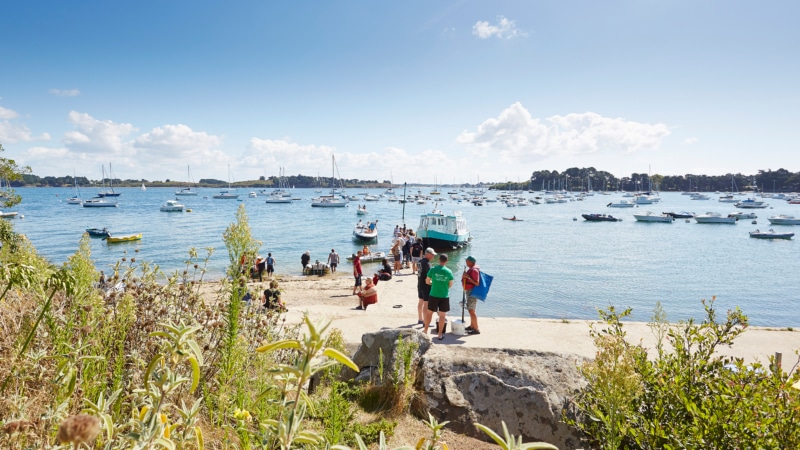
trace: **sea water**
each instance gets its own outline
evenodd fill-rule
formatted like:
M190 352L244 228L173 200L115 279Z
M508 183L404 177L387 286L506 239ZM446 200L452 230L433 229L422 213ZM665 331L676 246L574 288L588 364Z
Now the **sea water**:
M715 305L721 316L728 309L740 307L754 325L784 327L800 325L798 281L800 242L794 240L762 240L749 238L748 231L771 229L800 232L800 227L770 226L766 216L789 214L800 216L800 206L766 198L770 208L746 211L758 214L757 224L746 218L735 225L701 224L679 218L672 223L636 223L633 213L672 211L719 212L725 215L736 210L732 204L720 203L712 193L711 200L695 201L676 193L661 193L661 203L630 208L607 208L606 204L620 199L620 195L597 195L566 203L508 207L499 201L479 206L447 199L437 207L446 213L461 211L473 236L468 248L449 251L451 269L459 279L467 256L473 255L482 269L495 278L486 302L478 304L479 316L572 319L596 319L598 307L633 308L633 320L649 321L656 303L661 303L671 321L704 318L701 299L717 298ZM135 257L158 265L167 275L184 269L190 247L205 255L205 248L214 248L205 279L220 279L229 260L221 235L234 220L238 206L245 206L253 236L263 242L261 255L274 254L277 274L301 276L300 254L310 250L312 263L318 259L324 263L332 247L343 257L338 273L349 274L353 267L344 259L362 246L352 238L353 227L358 220L379 221L379 239L371 249L388 251L395 224L416 229L420 215L432 211L434 203L365 202L352 202L345 208L311 208L309 199L319 194L310 189L294 189L293 195L302 199L289 204L265 204L265 197L248 198L248 190L239 189L239 200L214 200L215 189L200 189L200 196L178 198L193 212L171 213L158 211L163 202L174 197L175 188L120 189L119 208L86 208L64 202L75 192L67 188L19 188L24 202L13 209L25 217L12 220L17 232L25 234L44 257L59 265L75 252L84 229L106 227L115 234L142 232L142 241L113 244L97 239L91 240L92 258L99 270L108 269L123 257ZM585 222L582 213L607 213L624 219L620 222ZM457 282L451 293L452 314L460 315L461 290ZM396 276L391 282L416 283L413 275ZM349 194L380 194L382 190L351 189ZM356 204L366 204L369 215L356 216ZM377 265L365 264L365 275L377 270ZM513 215L525 221L502 220Z

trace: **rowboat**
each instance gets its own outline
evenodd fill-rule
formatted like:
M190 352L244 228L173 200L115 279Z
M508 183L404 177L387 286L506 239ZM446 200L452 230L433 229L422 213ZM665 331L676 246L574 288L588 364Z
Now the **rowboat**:
M111 235L107 228L100 229L96 228L88 228L85 230L89 235L91 237L106 238Z
M131 234L115 236L109 236L105 239L109 243L114 243L127 242L134 241L142 239L142 232L137 234Z

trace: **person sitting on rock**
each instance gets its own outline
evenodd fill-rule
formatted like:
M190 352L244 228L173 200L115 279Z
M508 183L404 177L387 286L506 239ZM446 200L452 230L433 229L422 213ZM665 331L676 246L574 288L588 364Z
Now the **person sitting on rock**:
M364 289L360 292L355 295L359 295L359 306L355 309L360 310L366 310L368 305L378 303L378 298L377 289L371 278L367 278L365 281L365 285Z

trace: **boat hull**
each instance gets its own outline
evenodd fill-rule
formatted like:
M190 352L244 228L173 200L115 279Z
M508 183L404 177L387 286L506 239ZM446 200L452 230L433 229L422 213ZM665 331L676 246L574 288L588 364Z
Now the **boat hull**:
M142 239L142 233L125 235L115 236L110 236L106 238L106 243L115 243L128 242L137 241Z

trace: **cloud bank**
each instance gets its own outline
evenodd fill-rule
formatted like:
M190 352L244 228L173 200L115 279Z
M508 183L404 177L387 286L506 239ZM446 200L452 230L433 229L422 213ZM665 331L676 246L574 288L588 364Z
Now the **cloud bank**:
M20 116L16 111L0 106L0 132L0 143L4 143L11 144L19 142L25 142L41 140L46 141L50 139L49 133L43 133L40 135L34 135L31 131L25 124L17 123L13 120Z

